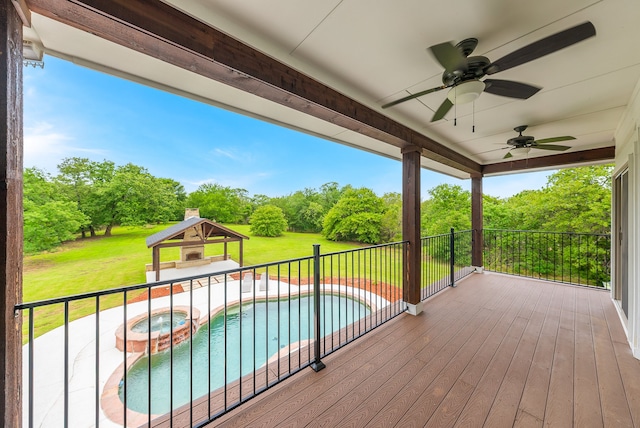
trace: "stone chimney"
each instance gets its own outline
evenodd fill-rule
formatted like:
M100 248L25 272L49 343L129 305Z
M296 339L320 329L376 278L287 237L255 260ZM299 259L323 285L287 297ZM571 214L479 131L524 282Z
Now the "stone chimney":
M200 262L204 260L204 245L200 243L200 237L203 234L202 225L198 225L185 231L183 242L198 241L195 245L180 247L181 259L182 265L189 262L194 263ZM186 208L184 220L195 217L199 218L199 208Z
M199 208L186 208L185 211L184 220L185 220L191 217L200 217L199 212Z

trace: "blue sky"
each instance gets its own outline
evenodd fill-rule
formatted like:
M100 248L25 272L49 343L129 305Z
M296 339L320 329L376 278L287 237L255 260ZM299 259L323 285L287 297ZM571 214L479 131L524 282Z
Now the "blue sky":
M375 155L237 114L85 68L47 55L44 69L28 67L24 69L24 86L25 167L38 167L52 174L58 173L56 167L64 157L77 156L99 161L106 159L121 165L129 162L145 167L155 176L172 178L182 183L188 192L207 182L246 189L250 195L282 196L306 188L318 188L325 183L334 181L342 185L367 186L380 195L389 192L401 192L401 162ZM507 177L484 178L484 192L494 196L507 197L525 189L539 189L546 183L547 173L532 173ZM422 169L422 195L427 198L427 190L441 183L457 184L468 190L470 186L469 180L460 180Z

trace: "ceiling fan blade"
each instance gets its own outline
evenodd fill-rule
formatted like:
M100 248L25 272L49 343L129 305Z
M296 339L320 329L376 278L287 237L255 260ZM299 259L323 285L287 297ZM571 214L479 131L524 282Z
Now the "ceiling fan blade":
M570 136L561 136L557 137L549 138L533 141L537 144L546 144L556 142L572 140L574 140L577 138Z
M592 23L587 21L587 22L560 32L537 41L515 51L499 59L485 68L486 74L492 74L512 68L539 58L577 43L590 37L595 36L596 32L595 28Z
M508 152L503 158L503 159L507 159L512 157L514 156L510 153L512 152Z
M536 145L532 146L532 148L539 149L547 150L560 151L564 151L569 149L572 147L566 146L545 144L547 145L542 145L540 146Z
M484 92L507 97L521 99L528 99L542 89L542 88L519 82L505 80L491 79L484 79L485 87Z
M416 93L388 103L382 106L383 109L393 106L412 99L417 98L430 93L439 91L440 90L447 88L448 87L445 85L433 88Z
M459 49L449 42L442 43L432 46L429 49L437 61L444 67L447 72L452 72L458 70L462 72L462 74L468 70L468 66L466 58Z
M447 98L445 98L445 99L436 112L430 122L434 122L439 120L443 118L453 106L453 103Z
M483 151L484 152L472 153L475 155L480 155L488 153L490 153L498 151L503 151L509 149L511 149L511 147L503 147L495 149L494 149Z

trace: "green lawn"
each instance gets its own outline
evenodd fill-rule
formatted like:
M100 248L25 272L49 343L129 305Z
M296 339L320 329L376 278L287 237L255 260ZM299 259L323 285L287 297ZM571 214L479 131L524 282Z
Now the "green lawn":
M24 261L24 290L23 301L27 302L142 283L146 282L145 275L145 264L151 263L151 250L146 247L145 241L146 237L164 229L167 225L149 227L114 227L112 237L99 237L67 243L54 251L25 256ZM313 244L320 244L322 253L339 251L361 247L359 244L328 241L318 234L286 233L282 237L268 238L251 236L247 225L230 225L233 230L250 237L244 244L244 265L251 265L313 255ZM176 247L161 250L161 261L176 260L180 251ZM222 245L208 245L206 249L206 255L222 254ZM238 245L232 242L229 246L229 251L233 259L238 260Z
M167 225L141 227L114 227L111 237L99 237L66 243L54 251L24 256L23 301L28 302L138 284L145 282L145 264L151 263L151 250L146 247L145 241L146 237L166 228ZM251 236L248 225L230 225L232 229L251 238L244 243L244 266L313 255L313 244L320 244L322 253L333 252L362 247L354 243L339 243L326 240L320 234L287 233L277 239ZM62 304L36 310L36 336L63 324L63 309ZM95 300L74 302L71 306L70 319L75 319L94 312ZM101 310L123 304L122 294L102 297L100 302ZM177 260L179 251L176 247L161 250L161 261ZM206 249L206 255L223 254L222 245L208 245ZM231 243L228 250L234 260L238 260L238 244Z

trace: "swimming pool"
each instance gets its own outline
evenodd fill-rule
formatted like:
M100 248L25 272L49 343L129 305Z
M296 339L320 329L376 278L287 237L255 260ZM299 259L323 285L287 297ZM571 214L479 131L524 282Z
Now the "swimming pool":
M127 407L137 412L146 414L148 410L149 362L151 357L151 414L164 414L170 411L171 405L169 390L173 386L173 409L189 402L191 394L188 386L192 385L193 399L207 395L210 381L212 391L225 385L225 365L227 384L263 366L280 349L298 342L313 338L313 300L309 295L280 301L273 300L244 303L241 311L239 303L227 308L226 325L224 310L218 313L210 320L210 326L204 323L193 337L192 348L187 341L173 348L173 378L171 379L171 355L168 351L142 357L132 365L126 375ZM340 329L370 314L370 309L367 305L343 295L325 294L321 300L321 311L325 320L321 328L321 336ZM124 381L119 386L119 398L124 402ZM193 356L193 365L189 364L191 352ZM210 371L209 366L209 347L210 351Z

